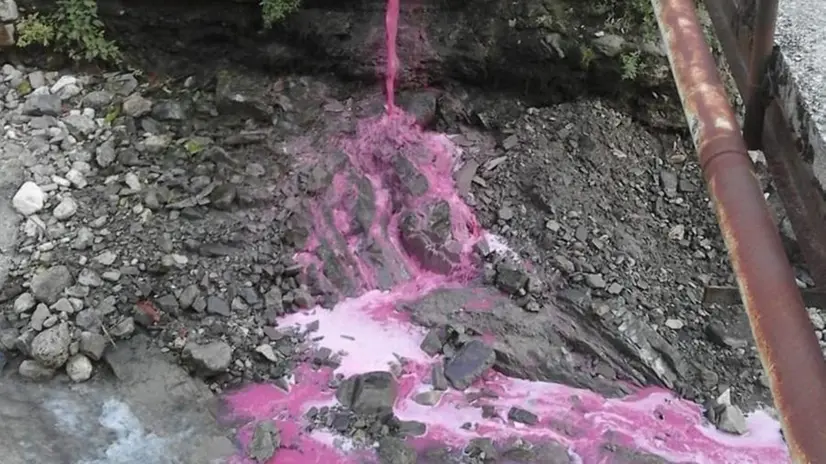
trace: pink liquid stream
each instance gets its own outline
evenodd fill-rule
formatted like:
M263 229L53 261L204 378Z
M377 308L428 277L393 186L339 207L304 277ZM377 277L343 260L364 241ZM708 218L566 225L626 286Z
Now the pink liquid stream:
M357 257L354 245L349 251L358 264L352 272L362 283L362 295L341 301L332 311L319 307L283 318L281 326L303 326L317 322L319 329L314 335L315 344L342 354L342 363L334 372L347 376L399 366L399 358L406 360L397 379L400 392L393 411L402 420L414 420L426 424L426 433L410 441L420 451L439 443L462 449L472 438L485 437L501 441L517 436L537 443L552 440L567 446L573 462L588 464L611 463L602 446L610 443L653 454L675 463L742 464L791 462L777 422L766 413L758 410L747 417L749 431L740 437L719 432L704 421L701 407L662 389L647 388L621 399L606 399L593 392L557 384L517 380L490 371L466 392L446 391L435 406L423 406L412 400L417 394L430 389L430 367L441 359L428 357L419 347L426 333L395 308L399 302L415 300L436 289L461 286L471 278L468 262L447 277L424 270L398 243L397 222L388 200L392 186L383 181L382 172L387 168L381 159L400 147L412 145L426 148L430 158L416 164L432 186L425 198L442 198L450 204L454 237L462 242L463 252L468 253L478 239L486 239L500 252L509 252L504 242L480 229L471 209L461 200L452 181L452 171L461 152L445 135L421 131L406 114L395 111L394 96L398 60L396 48L399 0L389 0L386 15L387 67L385 82L388 114L383 118L362 122L355 137L342 144L352 163L370 180L376 193L376 211L390 218L387 235L371 230L372 237L385 237L383 245L398 250L410 279L388 291L374 290L369 263ZM358 463L373 462L375 453L324 430L306 431L305 412L312 407L336 405L335 392L327 385L333 372L329 369L314 370L308 364L297 368L289 393L267 384L249 386L229 395L226 399L232 417L248 421L238 434L241 449L233 464L252 464L244 453L257 420L273 420L280 430L281 447L267 464ZM503 418L483 418L479 404L493 405L501 414L514 406L530 410L540 418L533 427L515 423ZM323 222L318 220L309 247L325 234ZM484 390L497 395L471 401L467 394ZM344 230L349 222L345 212L334 208ZM297 255L298 262L312 262L309 252Z

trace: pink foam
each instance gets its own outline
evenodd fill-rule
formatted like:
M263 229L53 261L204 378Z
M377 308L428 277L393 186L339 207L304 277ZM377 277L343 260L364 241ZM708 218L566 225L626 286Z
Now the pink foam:
M413 441L421 447L435 441L461 447L471 439L482 436L497 439L505 439L516 435L529 439L552 439L569 447L573 455L585 463L602 463L601 446L608 441L656 454L673 462L729 464L790 462L777 422L761 411L748 415L749 432L742 436L725 435L706 424L698 405L677 398L672 392L656 389L648 389L622 399L606 399L592 392L555 384L511 379L492 372L466 392L446 391L436 406L423 406L412 400L416 394L429 389L430 364L436 361L418 349L425 332L406 321L404 315L394 311L392 303L419 291L422 295L432 289L426 286L389 292L373 292L343 302L332 311L318 308L287 317L283 324L303 326L318 321L318 344L344 354L338 371L346 376L376 370L390 370L390 364L401 365L399 397L394 411L401 420L415 420L427 425L426 435ZM302 462L351 462L360 454L332 445L336 439L321 432L300 434L302 416L310 407L331 404L334 393L328 386L330 371L313 372L306 367L298 371L296 383L288 394L272 386L254 386L230 396L229 403L235 414L253 419L274 419L280 425L285 446L270 464L286 464ZM493 405L503 418L511 406L528 409L539 417L539 425L528 426L497 418L482 418L481 404ZM469 394L483 390L496 393L498 397L468 400ZM565 423L564 432L552 425ZM240 436L242 442L248 439L248 431Z

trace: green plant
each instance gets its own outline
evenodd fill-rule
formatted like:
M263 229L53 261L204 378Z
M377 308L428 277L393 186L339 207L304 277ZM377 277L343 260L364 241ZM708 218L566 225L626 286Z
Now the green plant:
M636 79L640 72L642 67L640 51L633 51L635 52L626 53L621 56L622 78L624 80L632 80Z
M289 14L297 10L302 0L261 0L262 17L265 25L269 29L272 25L281 21Z
M36 45L53 48L57 51L65 53L74 60L79 61L103 60L109 62L118 62L121 58L121 53L115 42L106 38L103 24L98 15L97 0L57 0L55 9L48 14L42 15L35 11L20 20L17 26L18 32L17 45L21 47ZM263 20L266 27L271 27L299 8L301 0L260 0Z
M98 15L96 0L57 0L56 8L50 15L42 16L36 12L25 17L18 25L19 36L18 45L22 47L36 44L48 47L53 45L56 50L66 53L72 60L82 61L91 61L99 59L104 61L115 62L122 57L116 44L105 37L104 26Z
M584 46L580 46L580 55L581 53L580 61L580 65L583 70L588 70L593 62L596 58L596 54L591 48Z

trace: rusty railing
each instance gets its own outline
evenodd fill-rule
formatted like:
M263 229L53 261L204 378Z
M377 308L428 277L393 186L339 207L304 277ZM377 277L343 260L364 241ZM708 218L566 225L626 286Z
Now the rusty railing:
M826 414L821 413L826 401L826 365L781 240L753 170L745 141L708 46L696 12L694 0L652 0L655 12L700 164L737 279L741 298L746 310L763 367L766 372L792 459L798 463L826 463ZM759 0L759 17L753 24L762 35L754 40L746 55L734 45L725 53L737 53L740 58L739 83L747 105L746 127L750 145L783 151L775 125L781 125L767 113L778 111L762 83L773 45L774 26L777 10L777 0ZM748 66L744 64L742 56L749 56ZM727 0L711 0L719 6Z

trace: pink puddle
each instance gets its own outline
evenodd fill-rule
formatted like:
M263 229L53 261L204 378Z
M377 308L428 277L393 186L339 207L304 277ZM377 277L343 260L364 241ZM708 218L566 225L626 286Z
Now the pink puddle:
M335 372L346 376L377 370L386 371L404 359L398 379L400 387L394 413L402 420L415 420L427 425L427 434L412 441L417 447L425 448L436 441L461 448L472 438L483 437L502 439L518 436L530 441L552 439L567 446L576 462L589 463L610 463L602 452L602 444L613 443L655 454L676 463L782 463L790 461L776 422L763 412L752 413L748 418L749 432L742 437L722 433L705 424L700 406L680 399L670 392L658 389L648 389L622 399L606 399L592 392L556 384L516 380L492 372L465 392L447 391L436 406L424 406L412 401L415 394L429 390L430 365L438 360L428 356L418 348L425 335L423 330L407 322L403 314L395 311L395 304L417 293L432 290L426 286L415 288L411 286L388 292L372 291L358 298L344 301L333 310L318 308L285 318L284 326L305 326L318 320L317 343L343 355L342 364ZM327 432L302 433L302 416L311 407L335 405L334 391L328 387L331 372L327 370L314 371L306 366L296 372L295 384L288 393L268 385L251 386L229 397L228 402L234 414L252 420L251 425L240 434L241 443L247 444L254 420L275 419L282 432L283 447L269 464L295 464L323 462L360 463L366 451L350 451L346 440L338 440ZM482 404L494 406L500 413L514 406L530 409L541 419L536 426L526 426L498 418L482 418ZM483 390L493 393L471 402L468 398ZM239 457L237 464L249 462Z
M656 455L675 463L784 463L791 462L777 422L760 410L748 415L749 432L741 437L724 434L705 423L700 407L665 390L647 389L621 399L606 399L593 392L557 384L515 380L490 371L465 392L448 390L433 407L414 403L413 396L430 389L431 365L442 360L429 357L419 347L426 333L395 308L398 303L417 299L436 289L466 285L478 275L478 265L471 251L476 242L484 238L495 251L517 256L495 237L484 234L471 210L456 193L452 175L459 151L445 135L424 132L393 104L398 59L395 45L398 27L399 0L388 0L386 35L388 59L385 80L388 115L377 120L361 122L356 138L338 141L353 168L371 184L375 214L360 231L351 206L359 194L345 171L335 174L330 190L312 207L313 231L305 251L295 258L305 266L323 266L314 251L345 236L335 258L341 261L345 279L337 279L339 292L344 281L351 281L356 298L346 298L329 311L320 307L283 318L283 326L303 326L318 322L315 343L342 354L341 365L335 370L298 366L289 393L270 385L252 385L226 398L232 416L249 421L239 432L239 441L246 450L256 421L273 419L281 432L281 447L267 464L311 464L375 462L375 453L369 449L356 449L352 443L327 431L308 431L304 415L311 408L337 404L328 380L335 374L347 376L374 371L398 372L399 394L393 411L400 420L425 423L425 435L409 440L420 451L440 443L461 449L473 438L483 437L499 440L520 437L534 444L552 440L567 447L574 463L595 464L612 462L602 448L609 443ZM432 249L408 253L400 236L400 222L403 211L420 210L440 200L449 204L452 241L447 251L449 267L442 262L435 266ZM419 195L400 194L406 179L393 177L394 161L403 156L427 179L428 191ZM381 270L364 256L364 238L394 256L393 265ZM533 427L500 418L513 406L528 409L540 418ZM482 405L495 407L500 417L482 417ZM241 452L232 464L252 464ZM485 312L484 306L465 309Z
M388 291L368 290L356 298L345 299L332 310L318 308L283 318L282 326L303 326L318 320L317 344L343 354L341 365L335 372L346 376L378 370L388 371L402 359L399 396L394 411L400 420L414 420L427 424L426 434L411 441L416 447L425 448L436 441L461 448L472 438L505 439L516 435L530 441L554 440L567 446L576 463L610 463L601 447L609 442L657 455L676 463L778 463L791 462L776 422L760 410L748 416L749 433L741 437L723 434L705 423L700 406L677 398L672 392L651 388L622 399L606 399L592 392L555 384L512 379L491 372L466 392L447 391L435 406L421 406L411 399L418 393L429 389L430 365L441 360L428 357L419 347L426 333L395 308L399 302L415 300L438 288L460 286L470 278L468 261L464 260L448 276L423 270L390 232L389 245L403 256L410 279ZM363 462L369 451L355 450L346 440L321 431L305 432L303 415L309 408L335 404L334 391L329 388L330 370L313 371L308 365L299 369L289 394L270 385L251 386L227 398L233 415L253 421L238 434L245 447L255 420L274 419L282 432L282 447L268 464L294 464L332 462L349 463ZM484 235L477 226L469 208L459 199L449 178L457 150L445 136L425 133L410 127L408 118L397 114L361 126L360 139L345 144L355 165L370 176L376 190L385 194L377 196L378 209L393 214L386 198L391 188L381 179L382 157L405 145L425 142L434 157L422 170L432 182L428 195L449 200L456 236L461 238L465 252ZM494 406L503 415L512 405L528 409L540 418L538 425L527 426L499 418L482 418L482 404ZM363 289L370 289L369 264L356 257L363 274L360 279ZM486 239L498 253L509 252L502 241L491 235ZM469 393L484 390L497 395L469 400ZM377 157L361 160L351 153L380 153ZM250 462L239 456L237 464ZM384 149L370 148L374 143Z

